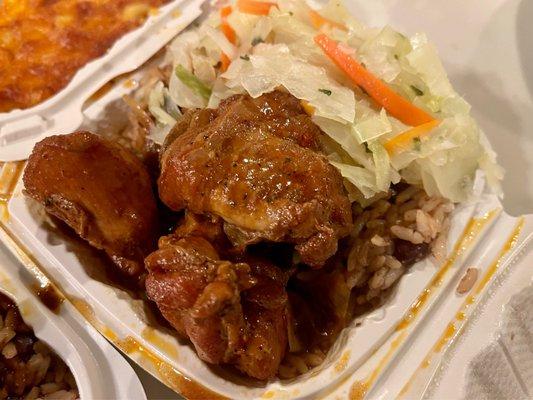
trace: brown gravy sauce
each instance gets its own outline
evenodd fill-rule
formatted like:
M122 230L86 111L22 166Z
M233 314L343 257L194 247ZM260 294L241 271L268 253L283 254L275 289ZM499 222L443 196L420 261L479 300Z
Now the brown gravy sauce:
M53 312L57 314L59 311L61 305L65 299L57 289L51 284L47 284L43 286L36 284L32 285L33 292L41 302L44 305Z

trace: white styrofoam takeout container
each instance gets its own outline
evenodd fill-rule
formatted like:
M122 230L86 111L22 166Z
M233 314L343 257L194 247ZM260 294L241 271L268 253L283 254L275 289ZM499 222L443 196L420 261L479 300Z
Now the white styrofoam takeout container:
M49 288L53 293L52 285L47 278L36 270L21 270L18 261L9 253L8 247L14 251L14 243L10 240L7 232L3 230L0 233L3 243L0 247L0 291L16 303L25 322L32 327L36 336L50 346L66 363L75 377L81 399L113 399L146 400L146 396L142 385L134 371L124 358L91 326L79 314L68 302L63 303L55 310L48 309L36 295L36 288Z
M136 69L148 60L172 38L198 17L202 12L201 7L205 0L173 0L159 8L153 15L149 16L143 25L121 37L109 50L105 55L88 63L78 71L66 87L52 97L37 105L28 109L16 110L6 113L0 113L0 161L14 161L26 159L30 154L34 144L46 136L68 133L77 129L83 121L82 108L87 99L101 87L115 77Z
M479 203L459 206L454 213L446 262L437 266L428 260L418 263L402 278L393 295L384 306L355 321L343 332L322 366L292 381L274 381L261 385L230 373L222 368L213 368L200 361L190 345L178 339L166 325L159 323L152 308L141 299L132 297L127 289L119 287L105 278L101 272L105 266L84 243L55 229L39 207L21 194L22 185L15 173L13 179L18 182L8 203L8 218L4 223L4 228L20 241L18 253L32 254L33 260L20 258L30 268L38 268L46 273L62 290L68 300L98 330L124 352L168 386L190 398L212 397L216 394L231 398L314 398L336 394L356 398L365 396L387 398L399 394L419 364L414 361L405 366L403 378L396 382L397 387L379 385L403 359L421 357L435 353L441 356L466 321L489 284L515 253L532 227L529 219L510 217L503 213L497 199L490 195L484 196ZM477 265L481 277L470 298L458 296L454 289L468 265ZM433 311L442 308L442 304L448 305L437 321L433 317ZM455 324L450 335L446 324L441 327L443 320ZM467 304L469 310L461 310Z
M219 395L234 398L308 398L341 396L380 398L403 396L414 398L421 397L434 382L435 371L463 330L494 283L504 272L522 265L513 263L533 229L531 217L512 218L503 212L499 202L494 196L486 195L476 204L463 204L454 213L448 248L449 256L442 265L434 265L429 259L417 264L402 278L393 295L383 307L352 323L341 336L322 367L292 381L275 381L262 385L232 375L223 369L210 367L199 360L191 346L177 339L171 330L159 323L151 308L141 299L132 298L126 289L118 287L105 279L95 266L100 261L83 243L54 229L33 202L23 198L18 173L5 172L4 184L14 189L8 195L8 215L2 223L5 230L19 241L18 249L15 253L27 268L42 271L59 286L68 300L96 329L157 378L187 398L204 398ZM83 112L88 119L97 120L102 117L106 107L127 90L124 86L117 86ZM473 265L479 269L479 279L471 294L466 297L455 294L455 287L467 267ZM4 171L18 171L14 164L5 164ZM432 367L428 368L424 363L430 359Z

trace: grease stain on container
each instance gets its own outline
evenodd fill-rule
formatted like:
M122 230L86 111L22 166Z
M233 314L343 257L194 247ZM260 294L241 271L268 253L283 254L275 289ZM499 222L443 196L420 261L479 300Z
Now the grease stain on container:
M433 351L436 353L440 352L445 345L452 339L456 331L456 328L453 322L450 322L441 336L435 346Z
M403 397L409 389L411 383L420 372L421 369L427 368L431 362L432 355L438 353L443 349L444 345L452 339L456 333L459 333L467 318L467 310L475 303L477 294L478 296L495 273L499 267L503 259L507 254L516 244L524 224L524 217L521 217L516 224L511 234L499 252L495 260L491 263L482 279L478 283L474 290L474 295L471 294L466 297L454 318L457 322L457 327L453 321L448 324L441 336L430 351L426 357L401 390L399 397Z
M337 363L336 363L334 368L337 373L341 373L346 367L348 363L350 356L350 351L348 350L344 352Z
M274 397L276 393L274 390L269 390L262 394L261 398L264 399L270 399Z
M3 223L7 223L9 220L8 203L12 196L15 188L24 168L25 161L20 161L18 162L0 163L0 219Z
M349 399L352 400L359 400L363 399L366 394L369 387L368 383L365 382L355 381L352 385L349 392Z
M366 395L368 391L372 386L372 385L377 379L379 375L396 350L404 340L406 338L407 332L403 331L396 339L394 339L391 343L389 348L386 353L378 363L368 378L364 382L356 381L353 383L349 393L349 398L352 400L362 400Z
M171 358L177 360L178 358L178 353L176 345L172 343L166 339L159 333L154 329L150 327L146 327L142 332L142 337L147 341L167 354Z
M514 229L512 233L500 251L496 260L492 263L483 277L475 289L473 294L478 295L490 280L500 266L503 259L509 251L513 248L517 241L519 237L525 221L524 217L521 217Z
M435 289L441 285L444 277L457 260L469 247L480 233L485 225L501 210L495 209L481 217L477 218L472 217L464 229L451 254L423 292L420 295L404 317L398 324L396 328L397 331L405 329L417 316Z
M118 335L112 330L96 318L94 310L85 300L72 296L68 296L68 299L74 307L83 317L87 321L96 329L109 340L115 344L118 340Z
M212 400L227 399L226 397L222 396L199 384L177 371L170 365L161 359L143 346L132 337L128 337L123 340L118 340L115 344L125 353L129 355L136 353L142 361L151 364L154 370L165 384L178 393L182 394L186 398L192 400L208 399Z
M58 290L54 288L51 284L40 285L34 284L36 285L32 285L32 290L34 294L38 297L42 304L44 304L48 309L57 314L59 311L61 305L65 299L59 292Z
M124 87L128 89L132 89L137 87L138 85L138 81L132 78L128 78L123 84Z
M101 98L106 94L113 88L114 84L114 80L110 80L104 84L99 88L86 100L85 105L88 106L92 104Z
M86 320L96 327L100 325L99 321L95 317L94 311L90 305L84 300L73 296L69 296L68 298L71 303Z

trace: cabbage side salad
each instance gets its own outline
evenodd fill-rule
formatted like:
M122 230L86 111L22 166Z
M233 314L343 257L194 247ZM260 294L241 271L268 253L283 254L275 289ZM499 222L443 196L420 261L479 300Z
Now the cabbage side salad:
M503 171L496 163L496 157L483 133L470 115L470 106L453 89L434 47L422 33L409 38L387 26L381 29L366 27L349 14L341 2L336 0L319 10L312 9L302 0L279 0L275 2L237 0L212 13L201 25L178 36L169 46L164 62L173 66L168 87L159 81L149 93L149 110L158 123L151 133L152 140L160 143L181 115L180 108L215 108L224 99L236 94L248 93L252 98L277 89L286 90L301 101L302 106L324 133L323 146L331 163L341 172L351 200L366 205L402 179L410 184L422 185L429 196L442 196L454 202L464 201L472 197L476 171L481 170L494 191L498 192Z

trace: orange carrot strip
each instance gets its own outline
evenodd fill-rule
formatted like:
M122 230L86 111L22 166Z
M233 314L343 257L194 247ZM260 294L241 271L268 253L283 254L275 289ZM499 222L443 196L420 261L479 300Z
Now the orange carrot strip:
M230 6L226 6L222 8L221 8L220 12L221 16L221 18L225 18L231 14L232 12L232 7Z
M384 147L390 155L404 151L412 148L412 143L415 138L421 138L428 135L433 129L439 125L440 121L438 120L434 120L415 127L403 132L384 143Z
M223 21L220 27L222 32L231 44L236 44L237 37L236 39L236 33L233 29L227 22Z
M237 0L237 7L240 12L249 14L258 15L268 15L272 7L277 7L277 4L272 2L267 2L251 0Z
M322 49L325 53L354 83L362 88L380 105L391 115L406 124L412 126L416 126L436 120L433 117L404 98L396 93L391 89L382 81L365 68L339 47L338 43L324 34L320 34L315 37L315 41Z
M232 12L232 6L227 6L220 9L221 21L221 25L220 27L222 32L231 44L236 44L236 34L232 27L227 23L227 18ZM231 63L230 59L225 53L221 53L221 71L224 72L226 71Z
M236 44L236 33L232 27L231 27L227 21L227 17L232 13L232 7L230 6L225 6L227 7L223 7L220 11L221 19L221 27L220 25L221 30L230 43L235 44Z
M324 17L314 10L310 10L309 12L309 16L311 20L312 25L318 30L323 26L325 25L329 25L333 27L335 27L344 31L345 31L349 30L344 25L331 20Z
M224 53L222 53L221 56L221 71L224 72L226 71L231 63L231 61L229 57Z

